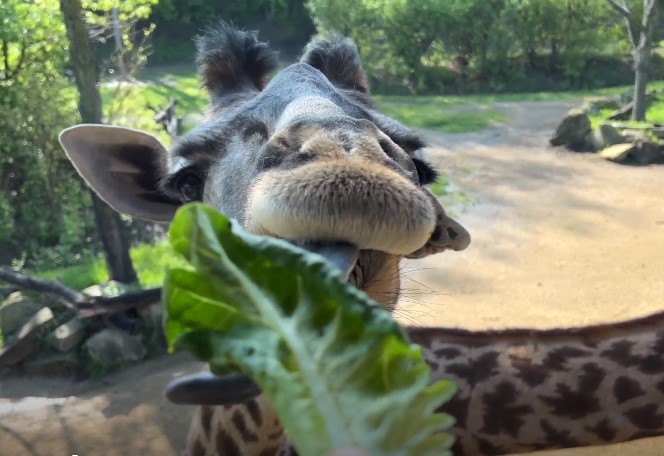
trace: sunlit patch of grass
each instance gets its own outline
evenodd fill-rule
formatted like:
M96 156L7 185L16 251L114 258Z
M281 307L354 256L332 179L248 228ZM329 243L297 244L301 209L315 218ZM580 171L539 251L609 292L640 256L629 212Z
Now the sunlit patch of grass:
M133 264L138 276L140 285L145 288L162 286L167 268L186 265L185 261L173 250L168 242L164 240L151 244L144 244L129 249ZM69 267L37 272L37 276L51 280L59 280L68 287L80 290L92 285L107 282L109 277L106 265L102 256L86 258L81 264Z
M664 94L657 94L648 104L646 114L646 121L640 122L628 120L626 121L616 121L615 123L625 128L644 128L652 126L652 124L664 124ZM592 129L598 127L600 123L608 121L606 119L615 111L612 109L601 109L598 114L590 117ZM648 86L648 90L659 87L657 83Z
M92 285L108 281L108 274L105 262L102 257L87 257L82 263L78 265L38 272L37 276L51 280L60 280L64 285L77 290L81 290Z
M507 115L500 111L483 105L473 106L464 106L464 109L449 109L459 105L459 97L441 97L389 96L377 96L377 103L382 112L409 126L430 129L450 133L460 133L476 131L491 127L508 119Z
M166 270L171 267L186 266L186 262L180 255L175 252L167 241L160 241L153 244L145 244L132 248L130 254L135 268L139 277L139 282L141 286L147 288L161 286L165 277Z
M452 133L458 133L475 131L490 127L508 120L503 112L485 105L496 102L537 101L575 99L603 96L613 96L633 90L628 85L587 91L551 92L473 95L403 96L378 95L374 97L378 105L384 113L410 126L424 128ZM180 66L146 70L139 77L146 85L131 86L123 100L123 109L116 123L153 132L168 144L169 140L152 119L154 113L147 106L158 108L166 106L171 96L177 100L177 115L184 118L201 115L207 103L207 97L200 84L195 70L188 66ZM110 109L111 103L116 93L114 86L104 85L102 92L106 109ZM664 122L664 106L652 114L653 122ZM654 81L649 84L649 89L664 90L664 81ZM464 109L450 112L449 108L464 105Z

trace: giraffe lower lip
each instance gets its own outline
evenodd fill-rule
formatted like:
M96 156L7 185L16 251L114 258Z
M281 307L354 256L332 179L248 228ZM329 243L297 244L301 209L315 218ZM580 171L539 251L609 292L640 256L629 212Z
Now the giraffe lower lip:
M304 249L322 256L330 263L340 270L344 277L350 281L355 276L357 276L357 271L359 267L358 263L360 254L360 249L353 245L341 242L329 242L321 243L313 242L299 243L295 242L293 243Z

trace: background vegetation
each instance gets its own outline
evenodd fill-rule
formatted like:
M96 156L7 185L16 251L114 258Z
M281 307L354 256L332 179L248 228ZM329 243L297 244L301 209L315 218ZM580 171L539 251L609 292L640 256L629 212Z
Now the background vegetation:
M193 38L203 27L221 17L243 27L260 29L260 36L279 49L283 66L295 60L311 36L337 31L353 38L357 44L379 104L385 112L413 126L457 133L485 128L505 120L504 114L495 108L450 112L451 108L466 103L482 104L497 100L544 99L626 91L633 80L632 56L622 17L604 0L135 0L123 3L119 13L124 50L121 55L108 27L114 2L107 0L85 0L83 6L99 68L105 121L146 129L169 140L152 119L154 113L149 107L163 107L171 96L177 100L178 115L183 116L186 129L195 123L205 104L193 67ZM58 0L4 0L0 5L0 128L4 135L0 145L0 263L59 279L78 289L107 278L88 191L66 159L56 139L61 130L80 121L66 34ZM131 234L133 260L142 286L155 285L162 279L147 272L170 256L159 240L160 229L123 218L123 222ZM650 79L662 79L664 68L659 47L654 46ZM117 79L121 61L136 71L124 81ZM664 37L661 16L653 29L655 44ZM636 12L641 6L640 0L628 0Z

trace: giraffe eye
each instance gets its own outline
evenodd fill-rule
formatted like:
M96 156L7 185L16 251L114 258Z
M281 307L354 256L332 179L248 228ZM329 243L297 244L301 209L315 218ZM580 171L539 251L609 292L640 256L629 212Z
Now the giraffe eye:
M177 178L174 186L180 195L184 202L200 201L202 199L203 183L202 179L193 171L187 171Z

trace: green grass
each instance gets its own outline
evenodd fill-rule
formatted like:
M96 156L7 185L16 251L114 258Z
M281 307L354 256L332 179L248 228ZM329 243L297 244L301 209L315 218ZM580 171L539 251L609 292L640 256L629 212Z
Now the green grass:
M37 276L51 280L60 280L64 285L77 290L81 290L87 287L95 284L104 282L108 280L108 273L103 258L97 257L90 257L85 260L79 265L37 272Z
M165 274L167 268L187 265L186 261L175 252L167 241L161 241L154 244L145 244L132 248L130 254L135 268L139 277L139 282L142 287L154 287L159 286L163 283Z
M474 109L454 112L445 112L446 106L437 104L430 101L426 103L410 104L407 99L396 102L389 100L379 100L378 105L383 113L409 126L423 128L450 133L463 133L477 131L491 127L501 122L508 120L508 116L501 111L484 106L480 106Z
M133 87L136 95L126 101L130 106L139 107L144 107L149 104L155 107L162 107L168 103L169 97L173 96L177 101L178 107L182 112L193 113L201 113L206 105L207 99L194 70L187 68L176 67L165 70L147 70L141 74L139 79L149 85ZM108 105L112 100L115 91L114 87L105 86L102 91L104 104Z
M167 241L160 241L153 244L145 244L131 248L130 253L134 267L139 277L139 283L144 288L160 286L163 282L167 267L180 266L187 264L172 249ZM106 282L109 278L105 262L102 257L92 257L85 260L82 264L70 267L37 272L38 277L53 280L61 280L64 285L79 290L95 284Z
M508 120L504 113L487 105L491 103L500 102L567 100L606 96L613 96L633 90L630 86L616 87L582 91L463 95L417 96L400 96L378 95L374 97L378 105L384 113L410 126L452 133L461 133L481 130ZM178 101L177 112L180 117L201 116L207 103L207 98L197 78L195 70L188 66L172 66L145 70L139 77L150 84L143 86L131 86L126 89L122 111L116 115L115 123L152 131L168 143L168 139L152 121L153 112L146 106L163 107L168 103L169 97L173 96ZM116 92L113 87L104 86L102 90L105 106L109 106ZM664 81L656 81L649 84L649 89L664 90ZM653 113L653 121L664 120L664 107Z
M121 111L114 116L117 123L147 130L163 136L151 119L154 113L147 106L164 107L172 95L178 101L177 112L179 116L200 115L203 111L207 102L207 98L198 81L195 70L177 67L145 71L139 79L150 84L143 86L128 86L124 88L125 94ZM485 103L491 100L487 97L451 97L377 96L376 101L384 113L410 126L424 128L452 133L458 133L475 131L490 127L507 119L506 115L497 110L482 106L461 112L447 113L445 109L453 106L472 103L474 99L479 103ZM109 106L117 93L116 88L106 85L102 90L105 106Z
M606 88L589 90L557 92L558 91L546 92L535 92L492 94L450 95L422 96L404 96L382 95L374 96L378 103L386 101L397 103L399 102L414 105L422 105L435 104L441 106L454 106L468 104L483 104L499 102L540 101L570 100L606 96L612 96L619 95L626 92L631 93L633 86L617 86ZM664 89L664 81L654 81L648 84L648 89L660 90Z
M641 128L651 126L653 123L664 124L664 94L657 94L649 103L646 112L646 122L626 121L616 122L623 126L629 128ZM600 123L605 122L608 117L614 110L610 109L601 109L598 115L590 116L591 124L591 128L596 128ZM658 87L657 83L648 86L649 89Z

